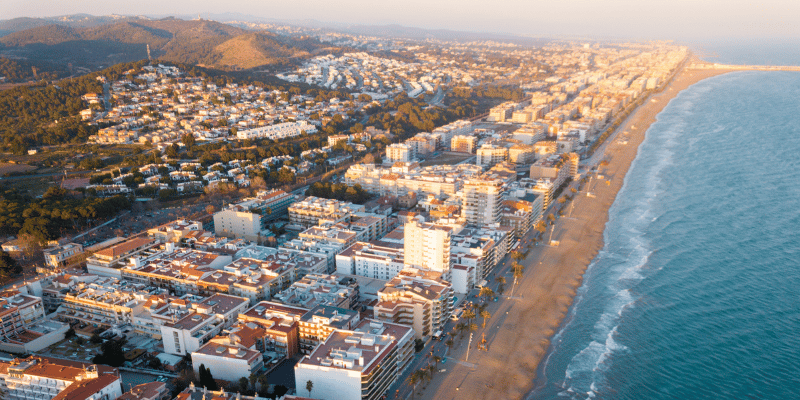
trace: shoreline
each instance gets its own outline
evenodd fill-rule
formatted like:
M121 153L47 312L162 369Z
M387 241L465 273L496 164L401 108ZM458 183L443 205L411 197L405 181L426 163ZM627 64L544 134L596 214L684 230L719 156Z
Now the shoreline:
M534 390L543 366L543 358L548 354L553 337L561 330L588 267L605 244L603 236L609 211L650 125L656 121L657 114L681 91L702 80L733 71L712 69L690 69L691 58L662 91L651 95L625 119L598 151L607 165L598 166L597 179L592 179L575 195L570 216L557 218L552 239L559 242L557 247L541 244L532 248L523 262L526 268L523 278L514 290L514 298L504 298L500 303L490 303L489 311L492 315L485 329L479 328L475 333L476 339L485 333L490 352L483 352L471 349L469 363L464 362L468 338L458 339L448 359L460 360L441 365L448 372L435 375L419 398L444 399L525 398ZM506 294L512 290L510 282Z

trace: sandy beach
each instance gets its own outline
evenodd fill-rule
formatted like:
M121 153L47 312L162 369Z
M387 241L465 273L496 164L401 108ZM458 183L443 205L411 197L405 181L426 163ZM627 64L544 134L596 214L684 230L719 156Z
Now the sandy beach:
M728 72L724 70L697 70L685 69L678 72L670 84L661 92L653 95L634 111L619 127L615 136L604 145L602 158L605 162L598 166L598 177L587 182L577 194L567 215L556 220L552 240L559 242L557 246L542 245L534 246L522 263L526 266L524 277L514 290L513 297L504 296L498 303L490 302L489 311L493 315L485 327L476 330L468 362L464 362L468 338L457 339L443 373L437 373L416 398L439 399L522 399L533 389L537 368L548 349L552 337L557 332L571 305L586 269L603 246L603 233L608 217L608 211L623 183L625 175L635 157L646 131L666 104L682 90L703 79ZM489 351L478 351L476 345L482 334L486 335ZM544 238L550 236L550 227ZM506 296L511 289L510 281Z

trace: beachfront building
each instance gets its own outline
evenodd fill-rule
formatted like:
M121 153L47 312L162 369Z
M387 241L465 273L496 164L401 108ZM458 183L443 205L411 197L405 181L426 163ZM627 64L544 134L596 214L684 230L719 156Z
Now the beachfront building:
M79 363L38 356L32 356L27 358L16 358L7 362L0 362L0 387L3 391L3 398L10 400L49 400L53 399L84 400L108 400L115 399L123 394L120 379L115 369L110 367Z
M374 319L413 326L415 338L426 340L434 333L442 328L449 318L452 312L454 304L454 292L450 283L442 279L440 273L412 268L406 268L388 282L378 293L379 301L374 306Z
M454 229L449 226L440 225L429 223L421 223L417 221L412 221L405 224L404 229L404 265L413 267L421 268L437 272L447 277L450 269L450 253L451 235Z
M270 234L266 232L269 228L269 224L273 221L287 215L288 209L295 201L295 196L280 190L272 190L270 191L260 191L255 198L249 198L229 206L225 209L214 214L214 221L215 233L220 236L240 238L252 241L258 241Z
M312 397L325 400L379 400L401 375L409 365L413 355L413 329L403 325L366 319L355 330L336 330L308 356L302 359L295 367L296 393L308 393L305 387L307 380L314 383Z
M519 200L513 199L503 201L501 208L501 218L500 225L512 228L516 238L520 238L523 236L542 219L543 208L543 196L534 194L530 194Z
M521 238L530 230L534 223L534 216L535 214L532 203L522 200L504 200L501 206L501 218L500 225L512 228L515 238ZM541 216L541 209L538 213L539 219Z
M571 175L570 167L566 165L567 156L557 155L551 155L549 156L538 160L530 167L530 178L533 179L541 179L539 178L551 179L554 189L559 188Z
M492 179L489 177L475 178L464 181L462 209L462 217L470 224L481 226L496 224L500 222L500 209L503 196L503 181L499 179Z

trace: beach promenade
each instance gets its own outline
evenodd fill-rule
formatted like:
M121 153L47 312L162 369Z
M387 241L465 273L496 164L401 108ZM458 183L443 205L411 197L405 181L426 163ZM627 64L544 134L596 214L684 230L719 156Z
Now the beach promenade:
M734 69L686 67L678 72L666 88L647 99L623 122L600 150L603 154L596 171L587 182L572 184L578 191L574 196L573 204L568 205L566 215L557 219L543 236L548 239L552 238L554 245L544 243L532 247L523 261L525 268L524 276L513 290L513 297L507 296L512 289L510 279L505 295L497 302L489 302L489 311L492 316L482 329L480 318L469 353L469 363L465 362L468 334L462 339L457 339L447 362L439 367L447 372L435 373L430 383L419 385L417 399L522 399L533 389L539 364L546 354L552 338L565 318L588 266L603 246L603 234L610 207L623 184L625 175L638 150L647 129L667 103L682 90L703 79L730 72ZM476 345L484 333L487 340L488 351L479 351Z

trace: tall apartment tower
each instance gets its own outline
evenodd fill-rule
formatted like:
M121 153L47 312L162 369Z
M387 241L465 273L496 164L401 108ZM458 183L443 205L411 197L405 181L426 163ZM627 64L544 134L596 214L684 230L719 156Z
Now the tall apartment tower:
M502 192L502 181L495 179L488 179L477 178L465 180L463 191L462 215L465 219L467 223L480 226L486 226L499 223L501 218Z
M450 265L450 248L452 228L448 226L439 225L428 223L420 223L416 221L412 221L405 225L404 236L404 265L439 272L444 276L449 277Z

